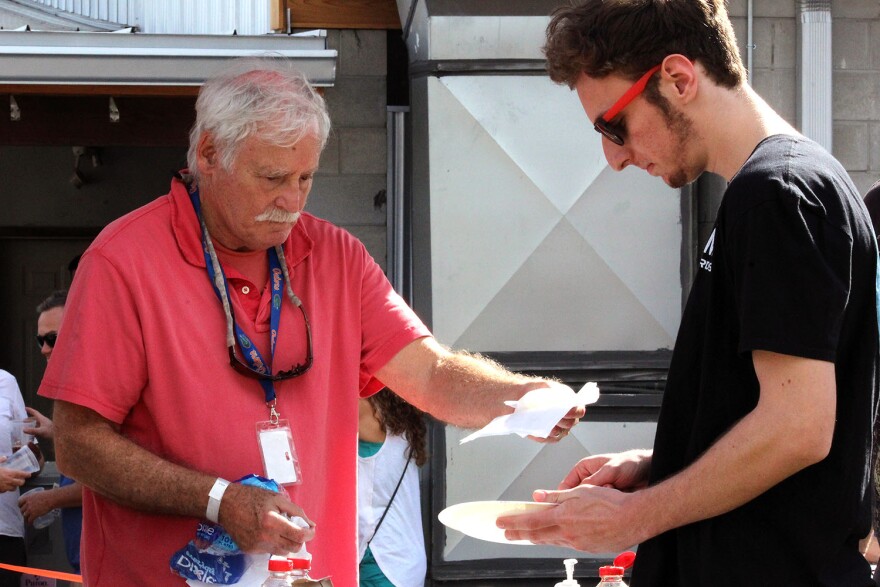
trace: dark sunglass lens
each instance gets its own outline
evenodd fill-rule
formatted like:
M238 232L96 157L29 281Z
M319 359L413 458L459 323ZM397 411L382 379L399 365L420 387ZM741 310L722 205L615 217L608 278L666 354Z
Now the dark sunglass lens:
M40 348L45 344L52 348L54 347L57 340L57 333L51 332L44 335L37 335L36 339Z
M624 143L621 133L615 129L612 128L605 120L600 118L596 122L594 125L594 129L612 142L622 147Z

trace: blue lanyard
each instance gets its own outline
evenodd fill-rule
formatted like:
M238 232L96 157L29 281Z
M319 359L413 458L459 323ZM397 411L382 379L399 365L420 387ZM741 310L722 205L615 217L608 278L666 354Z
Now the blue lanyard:
M209 246L210 238L202 219L198 188L194 185L190 191L190 197L201 226L202 246L209 278L216 295L225 306L229 303L229 308L225 310L231 318L236 340L241 348L243 357L250 367L263 374L271 374L271 364L267 364L255 345L235 321L231 307L228 284L225 273L217 260L213 247ZM282 285L284 278L278 253L274 248L266 250L268 254L272 294L272 302L270 311L271 343L271 358L274 362L274 355L279 329L282 298ZM263 387L266 403L272 407L273 413L276 394L273 381L260 379L259 383ZM225 299L219 288L218 281L225 290ZM215 269L215 263L220 272L219 279Z

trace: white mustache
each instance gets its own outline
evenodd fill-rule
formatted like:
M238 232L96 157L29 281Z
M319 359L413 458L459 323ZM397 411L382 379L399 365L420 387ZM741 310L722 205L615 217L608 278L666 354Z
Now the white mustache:
M293 223L294 223L300 218L300 212L289 212L280 208L275 207L263 212L253 219L257 222Z

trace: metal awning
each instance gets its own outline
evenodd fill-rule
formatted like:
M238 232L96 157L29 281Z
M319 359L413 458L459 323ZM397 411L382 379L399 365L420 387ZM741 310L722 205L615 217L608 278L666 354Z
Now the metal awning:
M123 24L88 17L61 10L55 10L48 6L36 2L26 3L15 0L0 0L0 28L12 30L23 29L35 30L72 31L80 30L89 31L113 31L125 28Z
M173 35L120 32L80 32L4 31L0 32L0 85L24 86L31 85L76 86L199 86L231 58L274 54L292 59L314 86L333 86L336 74L337 50L327 49L325 30L293 35L276 34L255 36L229 35Z

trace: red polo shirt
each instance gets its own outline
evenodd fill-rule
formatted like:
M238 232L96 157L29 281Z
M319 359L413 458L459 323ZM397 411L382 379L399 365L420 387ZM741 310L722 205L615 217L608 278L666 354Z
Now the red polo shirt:
M238 374L228 365L224 313L207 277L198 223L184 185L175 179L170 193L108 225L83 256L66 305L64 335L54 349L39 394L84 406L121 425L122 434L144 448L172 462L232 480L263 470L254 424L268 418L263 391L257 381ZM357 585L356 476L357 394L367 395L382 385L371 376L409 343L430 333L392 288L383 273L359 241L344 230L304 213L283 246L294 292L301 298L312 325L314 366L302 377L276 383L279 413L290 420L304 483L289 489L290 496L317 524L317 535L308 548L313 554L313 576L333 575L334 583L343 587ZM151 515L123 507L85 489L82 567L86 585L97 586L184 584L169 569L170 555L193 538L198 519ZM237 321L266 358L269 354L269 290L261 291L230 267L226 270ZM285 370L305 359L305 331L301 314L284 298L273 370Z

